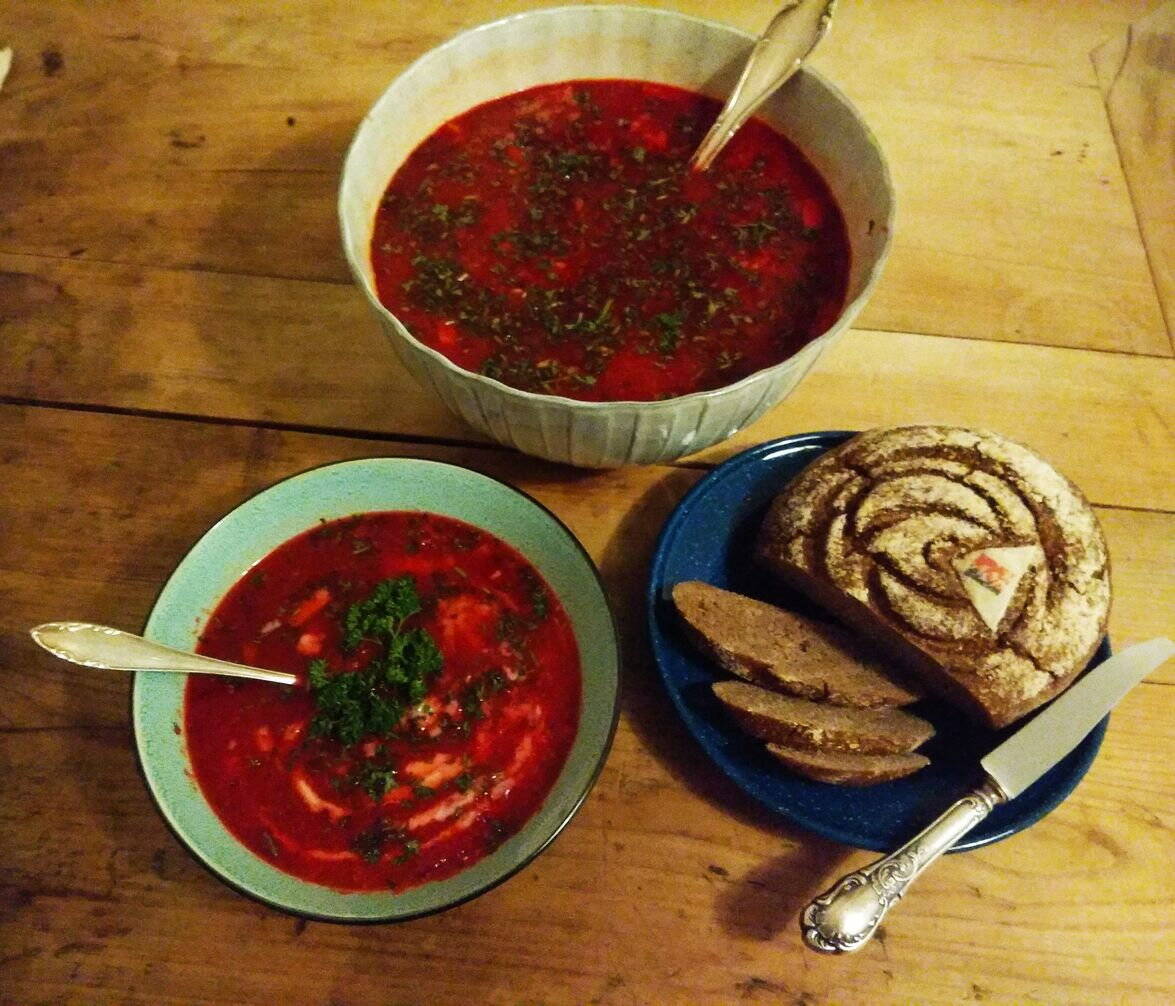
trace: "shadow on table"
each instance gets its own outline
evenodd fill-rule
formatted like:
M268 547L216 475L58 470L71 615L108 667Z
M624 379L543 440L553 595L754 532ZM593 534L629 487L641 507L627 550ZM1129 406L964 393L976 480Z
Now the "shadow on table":
M221 175L207 230L196 249L196 266L226 275L198 285L200 301L176 355L191 374L185 394L200 403L190 410L318 427L464 441L483 440L404 370L358 287L352 281L342 248L336 205L344 153L359 120L357 116L327 116L321 124L299 118L253 166Z
M845 864L852 854L848 848L814 835L788 828L783 830L797 835L787 852L763 862L741 877L732 877L716 899L716 917L727 934L769 940L789 931L798 937L798 917L811 899L832 885L836 876L848 871Z
M613 603L622 639L622 713L645 747L678 783L711 805L747 825L778 838L783 851L740 878L712 866L709 871L725 883L716 903L719 923L731 933L769 939L792 924L800 909L827 885L824 881L852 854L852 849L791 826L743 793L710 760L681 722L655 670L644 618L644 596L655 540L673 508L700 476L697 470L673 469L634 502L601 555L600 568Z
M109 716L115 716L115 702L124 711L122 724L61 732L62 777L69 780L84 835L84 853L77 861L85 866L78 880L94 894L121 904L156 903L182 889L186 899L199 899L209 907L213 901L233 897L223 885L203 883L200 878L212 879L167 827L150 794L138 762L131 713L132 674L66 668L66 672L105 675L119 696L109 696ZM153 507L149 501L140 501L142 512L159 515L158 530L147 531L132 509L110 517L126 528L120 553L108 557L109 568L100 570L107 583L105 595L93 598L95 610L122 629L139 633L143 627L134 617L146 617L155 592L206 524L199 508L182 499L169 506ZM90 717L85 694L70 693L68 698L70 723L85 723ZM144 582L150 585L151 600L141 606L129 595L142 595ZM208 513L219 513L220 497L205 502ZM145 443L134 450L150 453L154 448ZM225 486L223 494L231 497L235 487Z

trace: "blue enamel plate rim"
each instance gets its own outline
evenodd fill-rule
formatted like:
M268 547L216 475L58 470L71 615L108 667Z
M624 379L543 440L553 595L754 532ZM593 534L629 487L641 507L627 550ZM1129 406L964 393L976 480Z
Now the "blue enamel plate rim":
M688 703L682 689L681 672L675 668L682 660L710 667L666 617L667 567L679 550L698 544L682 540L683 530L696 508L749 466L763 465L782 452L809 452L804 464L854 435L854 431L814 431L771 440L735 454L703 477L679 502L664 525L656 543L646 593L646 621L657 670L681 721L715 764L740 790L768 809L817 834L850 846L877 851L891 851L894 836L881 836L832 816L821 815L767 793L761 784L762 768L714 741L714 728L737 733L732 724L710 722ZM1109 721L1107 715L1062 763L1068 764L1060 778L1052 777L1057 766L1020 796L1001 807L1002 825L990 819L980 824L950 851L970 850L1008 837L1034 824L1064 801L1088 771L1099 749ZM976 753L973 779L960 778L958 793L944 795L940 811L983 777L977 761L986 751ZM876 800L887 784L855 790L863 801ZM1091 667L1110 656L1109 640L1104 641L1091 662ZM797 784L812 788L826 785L797 779ZM828 789L843 794L846 788L828 785ZM721 540L722 528L715 528L715 540ZM720 546L701 544L715 553ZM1003 738L994 734L991 748ZM782 766L777 771L787 778Z

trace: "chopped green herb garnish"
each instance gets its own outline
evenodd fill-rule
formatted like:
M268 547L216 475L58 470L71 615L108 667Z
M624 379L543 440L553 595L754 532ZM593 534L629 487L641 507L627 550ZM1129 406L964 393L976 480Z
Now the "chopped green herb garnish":
M402 576L380 582L368 599L350 606L344 618L344 647L352 651L363 638L375 639L396 636L403 621L420 610L420 601L411 577Z
M533 617L536 623L545 619L549 611L549 603L546 588L535 578L528 581Z
M417 854L420 848L420 842L414 839L409 839L404 841L402 850L394 861L397 865L406 862Z
M485 715L484 704L486 699L503 691L507 688L509 681L500 669L495 668L487 672L465 686L459 698L459 703L466 721L483 719Z
M461 695L460 704L461 711L467 721L481 719L485 715L482 706L483 695L475 685L465 689Z
M778 227L766 220L757 220L750 223L739 225L734 228L735 239L740 249L756 249L764 243L768 237L778 231Z
M357 835L351 842L351 849L362 857L368 863L378 862L382 856L388 844L397 839L401 833L396 829L389 826L386 820L380 818L371 827Z
M354 784L368 793L372 800L378 801L396 784L396 771L391 767L370 761L361 764L357 770L350 777Z
M382 581L367 600L351 606L344 617L344 647L354 649L363 640L382 644L383 651L372 658L366 666L353 672L332 673L325 661L316 658L308 666L309 687L317 708L308 728L311 736L331 738L349 746L368 736L390 734L409 706L419 702L427 692L428 683L442 668L442 656L433 638L422 628L403 629L405 620L420 611L420 601L410 576Z
M656 315L654 319L659 328L658 349L664 354L670 354L676 349L680 338L685 317L683 312L666 312Z
M589 178L588 170L596 163L597 158L589 154L566 150L544 151L541 156L542 165L558 177L567 180L575 178L585 180Z

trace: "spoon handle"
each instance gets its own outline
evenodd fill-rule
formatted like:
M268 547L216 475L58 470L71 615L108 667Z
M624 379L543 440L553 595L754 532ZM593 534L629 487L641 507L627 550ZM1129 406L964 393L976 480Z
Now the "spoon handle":
M40 625L30 630L31 637L47 651L62 659L87 667L132 671L154 671L184 673L205 673L250 678L293 686L299 679L293 674L232 663L171 648L114 628L78 622L54 622Z
M729 140L770 94L779 88L799 68L803 61L824 36L830 24L836 0L792 0L777 13L754 45L738 83L711 128L691 159L691 168L700 171L706 170Z

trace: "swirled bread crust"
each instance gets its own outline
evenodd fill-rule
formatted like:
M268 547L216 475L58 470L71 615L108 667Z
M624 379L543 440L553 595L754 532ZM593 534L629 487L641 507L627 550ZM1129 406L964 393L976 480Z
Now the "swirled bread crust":
M1012 722L1061 692L1088 662L1105 632L1110 604L1109 560L1103 534L1089 503L1068 480L1030 450L997 434L951 427L915 426L866 431L810 464L773 502L759 534L758 555L778 575L889 651L940 694L996 728Z

